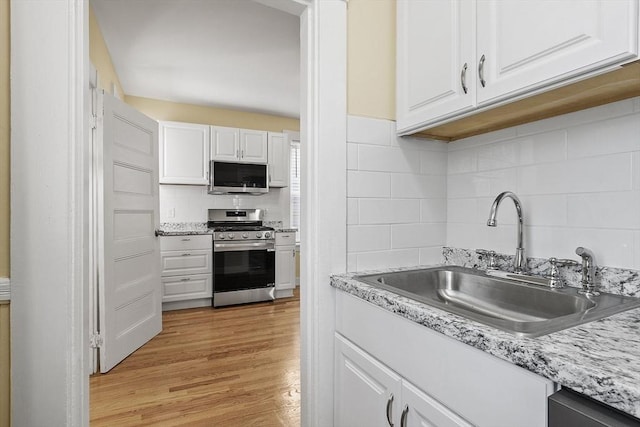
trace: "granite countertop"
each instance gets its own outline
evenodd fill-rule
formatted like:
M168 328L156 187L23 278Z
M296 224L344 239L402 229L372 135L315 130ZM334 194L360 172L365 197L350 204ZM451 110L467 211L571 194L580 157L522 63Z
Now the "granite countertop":
M356 273L331 276L331 286L355 296L431 329L547 378L565 387L579 392L636 417L640 417L640 309L635 309L600 320L536 338L519 338L502 331L366 284L353 278ZM378 273L412 269L407 267L383 270L362 272L357 274Z
M214 232L207 227L207 223L191 222L185 222L183 223L161 223L158 235L167 236L198 235L210 235Z

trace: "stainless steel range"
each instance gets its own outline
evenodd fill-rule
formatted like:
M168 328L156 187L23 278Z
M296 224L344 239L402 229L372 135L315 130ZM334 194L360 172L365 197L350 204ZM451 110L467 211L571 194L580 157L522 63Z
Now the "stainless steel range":
M213 306L216 307L262 301L275 300L275 234L273 228L263 226L262 222L264 211L257 209L238 209L234 210L220 209L212 209L207 212L209 216L208 227L213 230Z

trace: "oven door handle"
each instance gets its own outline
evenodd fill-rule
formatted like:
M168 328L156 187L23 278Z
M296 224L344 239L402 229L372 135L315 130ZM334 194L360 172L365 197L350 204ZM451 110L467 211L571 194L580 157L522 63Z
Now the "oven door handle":
M253 250L265 250L270 252L275 251L274 247L274 243L214 243L214 252L242 251Z

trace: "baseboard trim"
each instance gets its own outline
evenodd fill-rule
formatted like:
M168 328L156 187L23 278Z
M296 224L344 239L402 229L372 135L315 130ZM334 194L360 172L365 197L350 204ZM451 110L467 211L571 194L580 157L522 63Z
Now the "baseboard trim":
M11 297L10 286L10 279L8 278L0 278L0 301L10 301Z

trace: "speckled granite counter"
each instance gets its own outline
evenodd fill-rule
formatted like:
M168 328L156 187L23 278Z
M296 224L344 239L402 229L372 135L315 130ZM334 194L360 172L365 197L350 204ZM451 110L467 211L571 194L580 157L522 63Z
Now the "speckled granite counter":
M636 417L640 417L640 308L604 319L536 338L517 338L507 333L378 288L370 286L353 278L354 274L332 275L331 282L332 286L424 326L547 378L561 385L586 395ZM399 268L383 270L357 273L364 274L406 270L411 268Z
M200 235L213 234L213 231L207 228L207 223L161 223L160 226L159 235L168 236L195 235Z

